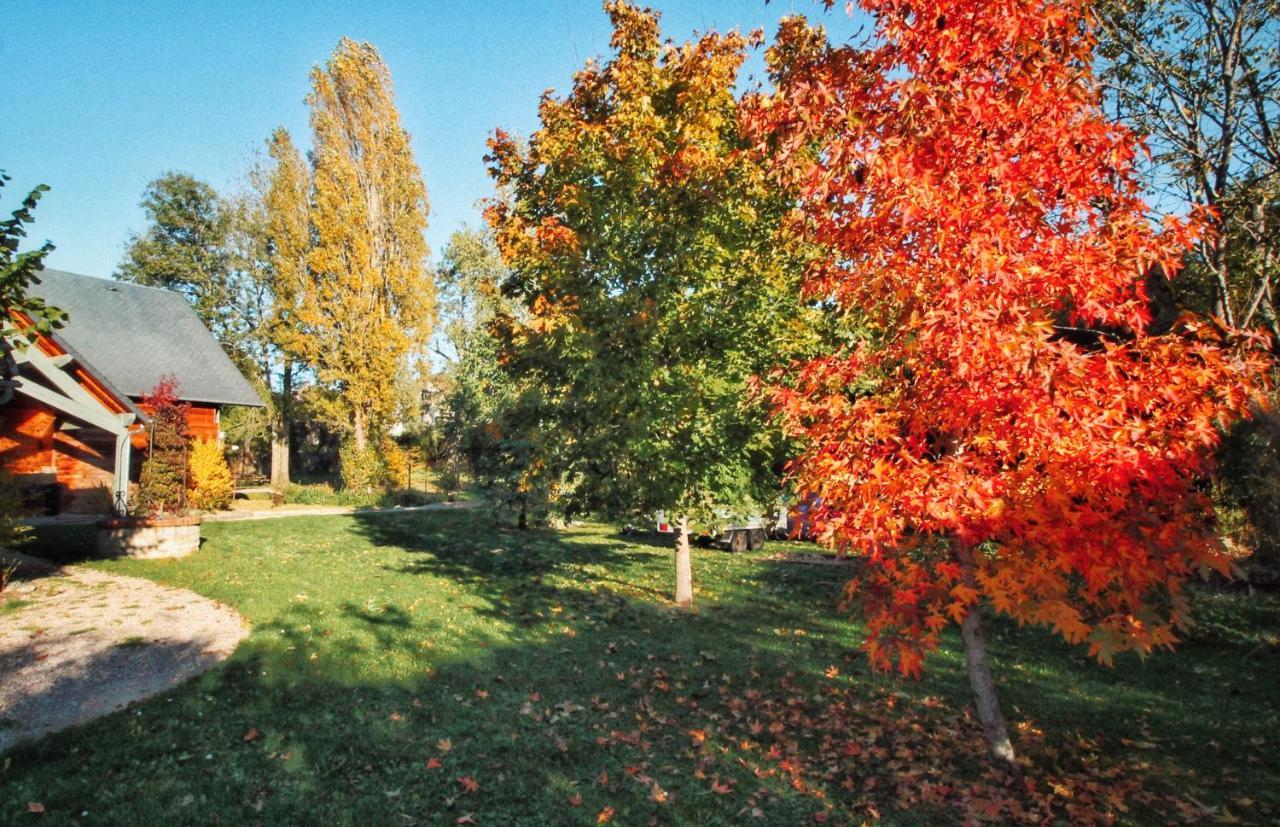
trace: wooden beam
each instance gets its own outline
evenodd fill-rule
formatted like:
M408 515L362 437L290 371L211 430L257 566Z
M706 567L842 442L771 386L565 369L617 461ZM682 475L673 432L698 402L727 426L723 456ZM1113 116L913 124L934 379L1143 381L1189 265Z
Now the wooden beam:
M128 424L124 419L125 415L132 419L132 415L111 414L96 403L89 404L70 398L38 384L20 377L15 380L15 391L48 405L56 410L101 428L114 435L128 432Z
M37 348L29 346L25 350L25 354L28 364L38 372L66 396L86 404L101 407L101 403L82 387L55 362L57 358L45 354Z

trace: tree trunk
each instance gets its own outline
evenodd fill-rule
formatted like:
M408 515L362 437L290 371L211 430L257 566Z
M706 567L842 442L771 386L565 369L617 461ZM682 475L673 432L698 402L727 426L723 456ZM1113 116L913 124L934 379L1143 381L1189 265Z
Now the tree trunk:
M273 425L271 455L271 486L279 491L290 483L291 420L292 386L292 360L286 359L283 366L282 377L282 392L277 420Z
M1226 257L1225 241L1219 236L1211 246L1207 263L1214 276L1212 304L1212 314L1219 318L1229 327L1234 327L1234 317L1229 288L1228 265Z
M353 412L353 435L355 447L360 451L364 451L367 447L367 426L364 411L357 409Z
M682 608L693 608L693 590L691 558L688 524L687 516L680 516L677 526L676 547L676 570L675 601Z
M1145 279L1148 307L1152 317L1149 333L1153 335L1162 335L1170 330L1179 316L1179 309L1176 296L1163 267L1157 263L1148 269Z
M1017 774L1019 769L999 703L987 658L987 650L977 606L971 606L961 626L965 650L968 676L974 693L977 712L992 756Z

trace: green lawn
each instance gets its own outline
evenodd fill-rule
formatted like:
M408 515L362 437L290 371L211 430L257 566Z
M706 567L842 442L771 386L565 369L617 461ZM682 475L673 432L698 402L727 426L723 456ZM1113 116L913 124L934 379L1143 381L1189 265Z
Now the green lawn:
M1046 633L993 623L993 656L1018 745L1034 766L1020 783L1001 778L981 760L980 733L967 714L962 655L952 637L919 683L870 674L857 648L859 629L834 609L843 568L770 563L781 543L753 555L695 552L698 612L682 615L670 603L670 551L593 526L558 533L497 530L483 511L325 517L206 525L203 550L184 561L94 563L102 568L184 586L234 606L252 622L254 632L230 661L189 685L105 719L0 756L0 823L35 823L27 802L43 803L46 822L161 823L487 824L648 823L745 824L883 821L894 824L1040 819L1079 822L1091 817L1137 823L1231 819L1267 824L1280 814L1280 688L1279 599L1206 592L1199 598L1206 622L1178 654L1100 668Z

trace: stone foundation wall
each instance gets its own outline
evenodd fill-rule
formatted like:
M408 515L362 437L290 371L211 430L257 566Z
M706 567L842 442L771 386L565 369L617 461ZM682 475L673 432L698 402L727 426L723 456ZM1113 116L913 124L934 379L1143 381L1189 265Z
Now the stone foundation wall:
M200 547L200 518L169 518L165 519L115 519L104 521L99 525L98 538L98 554L104 557L116 557L125 556L144 559L182 557L191 554Z

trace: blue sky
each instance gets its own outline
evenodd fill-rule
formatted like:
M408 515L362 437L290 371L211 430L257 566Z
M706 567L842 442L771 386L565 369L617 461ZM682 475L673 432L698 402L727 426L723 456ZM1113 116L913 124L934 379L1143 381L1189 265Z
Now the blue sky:
M536 102L545 88L567 89L574 71L590 56L607 54L610 28L598 0L337 2L108 2L104 0L8 0L0 40L0 77L7 79L6 116L0 124L0 166L14 179L0 197L0 212L9 213L26 190L39 182L52 186L37 210L30 241L54 241L49 267L108 277L121 259L128 235L146 224L138 202L147 182L165 171L185 171L222 189L236 185L272 128L282 123L303 146L310 140L304 99L309 69L326 58L342 35L375 43L391 69L404 125L410 131L432 202L428 238L434 256L459 224L480 222L474 203L492 193L482 160L487 136L496 125L527 134L536 128ZM771 37L779 18L794 11L821 16L820 3L803 0L712 0L681 2L654 3L663 13L664 34L681 41L697 30L762 27ZM833 34L847 35L854 26L843 14L826 15ZM760 74L758 55L749 67Z

